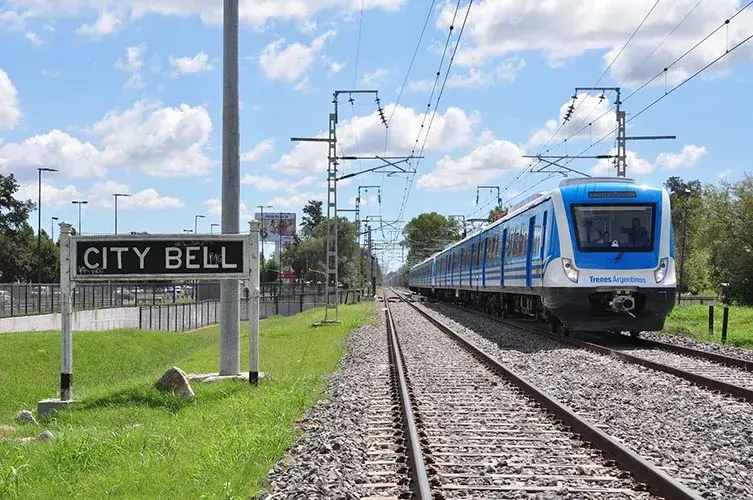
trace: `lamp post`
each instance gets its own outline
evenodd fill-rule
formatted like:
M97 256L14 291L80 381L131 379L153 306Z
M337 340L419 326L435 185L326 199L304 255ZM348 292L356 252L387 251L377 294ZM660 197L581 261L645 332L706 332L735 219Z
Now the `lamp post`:
M691 195L691 189L685 189L683 193L684 197L683 216L683 229L682 246L680 260L680 278L678 284L678 304L679 306L682 292L682 286L684 283L684 264L685 258L686 240L688 221L687 222L688 213L689 199Z
M194 234L196 234L198 233L197 228L198 230L198 219L201 218L205 218L205 215L195 215L194 218Z
M220 224L218 223L212 223L210 226L210 234L213 234L213 231L214 227L220 227Z
M81 229L82 224L81 207L82 205L87 204L88 204L88 201L84 200L75 200L77 201L72 201L72 203L78 205L78 224L77 228L78 234L82 234L82 227Z
M53 242L54 242L54 222L60 219L57 217L51 217L51 230L50 237Z
M266 230L264 226L264 208L274 208L270 205L263 206L265 205L258 205L257 208L260 208L260 215L261 237L262 241L261 250L262 260L264 256L264 245L266 237Z
M118 226L117 228L118 220L118 198L121 197L128 197L132 196L130 194L120 193L115 193L113 194L115 201L114 207L115 217L115 221L114 234L118 234Z
M279 240L279 264L278 269L279 267L278 279L280 286L280 292L281 294L282 278L282 229L281 225L282 219L282 213L278 211L278 226L277 228Z
M42 266L41 249L41 215L42 209L41 205L42 201L42 172L56 172L59 170L45 167L38 167L38 207L37 205L38 213L38 243L37 248L38 256L37 282L41 283ZM38 295L38 302L39 312L41 312L41 288Z
M191 229L183 229L183 232L189 234L193 232Z

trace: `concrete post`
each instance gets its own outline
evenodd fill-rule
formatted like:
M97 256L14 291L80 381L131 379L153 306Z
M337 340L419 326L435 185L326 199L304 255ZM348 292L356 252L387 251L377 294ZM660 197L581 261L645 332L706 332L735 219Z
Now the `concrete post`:
M223 148L222 169L222 234L239 234L240 173L239 130L238 33L239 14L238 0L224 0L223 53L223 123L222 144ZM220 354L220 375L233 375L240 374L240 306L239 281L235 279L221 281Z
M259 257L260 245L260 223L255 220L250 222L250 245L251 249L250 254L250 270L249 289L248 310L249 332L249 384L258 385L259 371L259 303L260 261Z
M73 397L72 391L73 383L72 354L72 307L71 300L72 290L70 272L71 246L70 241L71 224L64 222L60 222L60 263L61 323L61 401L70 401Z

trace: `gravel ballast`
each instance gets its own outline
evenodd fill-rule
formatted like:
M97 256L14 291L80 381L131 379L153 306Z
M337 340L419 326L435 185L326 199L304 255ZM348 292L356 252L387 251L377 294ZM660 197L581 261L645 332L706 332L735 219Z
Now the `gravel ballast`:
M363 326L350 334L347 340L347 350L341 361L340 369L330 376L328 382L325 397L315 404L298 424L304 433L268 474L269 491L257 497L267 499L359 499L370 494L362 492L362 484L369 482L365 463L367 446L366 423L370 396L374 389L373 385L374 373L384 370L387 359L387 345L384 324Z
M426 310L455 330L470 339L533 383L593 422L614 437L628 444L632 449L708 498L730 499L753 498L753 482L750 477L753 464L753 406L704 390L682 379L562 344L555 340L524 333L514 327L501 324L472 312L462 311L439 304L431 304Z
M666 343L688 348L700 350L716 354L738 358L753 362L753 350L740 348L733 346L719 344L711 342L700 341L688 336L675 335L658 332L641 332L640 337L649 340ZM721 335L717 331L716 335Z

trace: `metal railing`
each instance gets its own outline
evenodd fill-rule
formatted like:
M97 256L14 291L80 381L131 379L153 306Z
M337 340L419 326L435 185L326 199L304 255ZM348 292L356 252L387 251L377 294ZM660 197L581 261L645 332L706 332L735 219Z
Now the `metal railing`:
M74 311L149 305L191 303L220 299L219 283L212 282L166 283L79 283L74 289L72 298ZM0 284L0 317L27 316L60 312L60 284L30 284ZM308 293L324 293L324 286L316 284L287 284L269 283L260 285L261 298Z
M142 306L139 312L139 328L144 330L167 331L188 331L219 323L219 300L208 300L195 303L165 304ZM275 315L290 316L301 313L307 310L324 306L326 300L325 293L302 293L304 294L278 296L274 295L260 296L259 303L259 309L260 319ZM340 290L340 304L350 304L362 301L364 296L361 290ZM247 321L247 304L248 298L242 295L240 306L240 320Z

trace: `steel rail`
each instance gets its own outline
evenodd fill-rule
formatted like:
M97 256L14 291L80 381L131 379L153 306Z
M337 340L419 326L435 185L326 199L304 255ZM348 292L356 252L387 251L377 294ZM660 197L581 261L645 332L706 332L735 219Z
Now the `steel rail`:
M595 426L584 420L571 410L536 386L528 381L511 369L505 366L487 354L479 347L438 320L398 293L393 291L397 296L443 332L447 334L496 373L515 384L526 394L560 419L586 440L591 442L619 465L630 472L640 481L644 482L651 492L664 498L701 500L703 497L697 492L673 478L660 469Z
M647 347L704 359L729 366L741 368L747 371L753 371L753 362L744 359L710 352L657 341L639 338L631 338L630 340L637 346Z
M405 440L411 475L411 487L416 498L423 500L432 500L431 489L421 447L421 441L412 406L402 351L396 332L396 327L390 309L388 296L384 293L385 313L385 321L389 338L390 348L390 356L394 363L397 376L398 388L398 395L400 399L400 407L406 432Z

